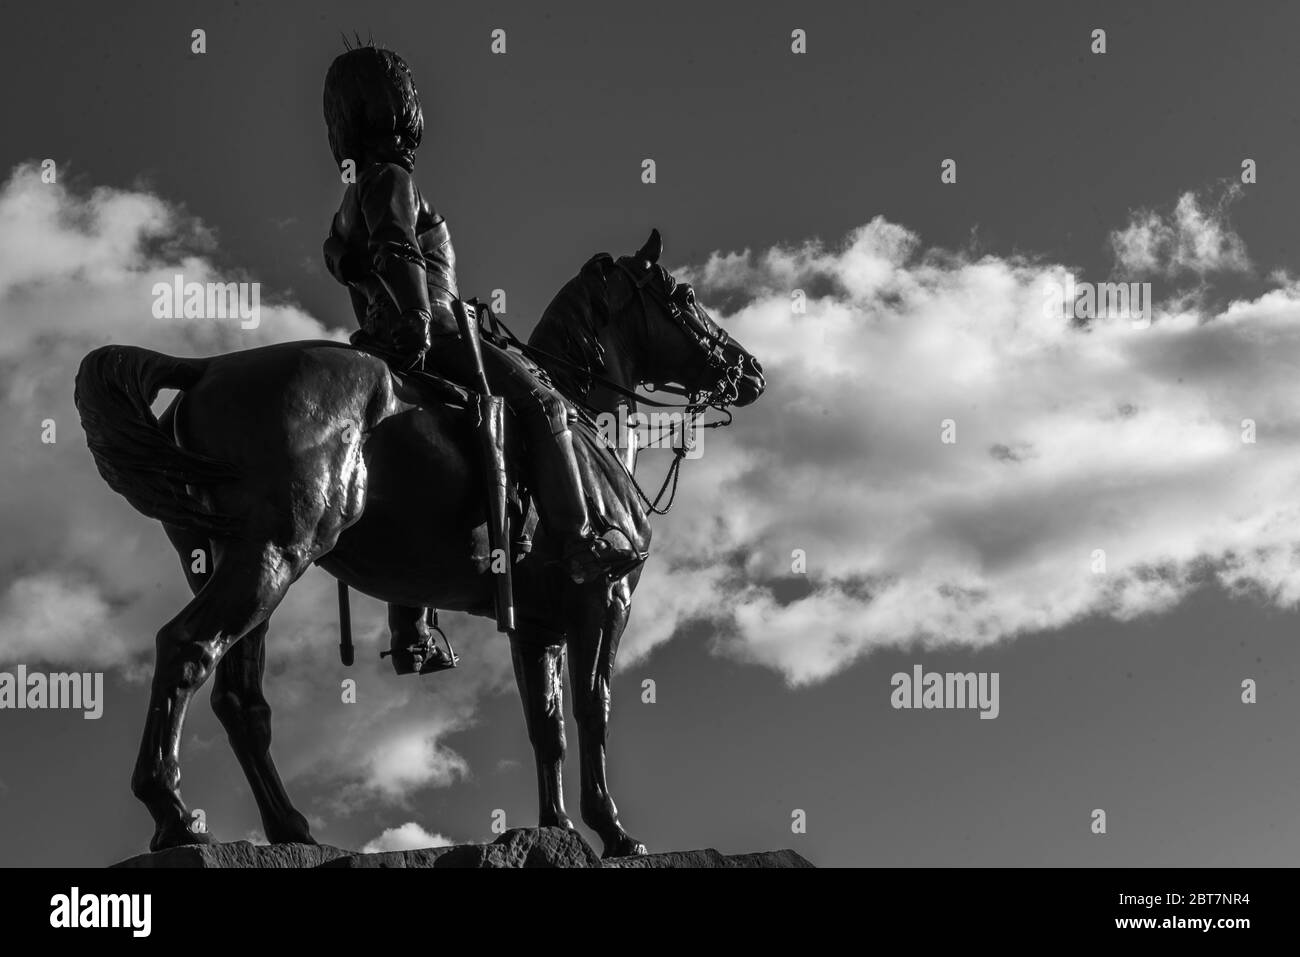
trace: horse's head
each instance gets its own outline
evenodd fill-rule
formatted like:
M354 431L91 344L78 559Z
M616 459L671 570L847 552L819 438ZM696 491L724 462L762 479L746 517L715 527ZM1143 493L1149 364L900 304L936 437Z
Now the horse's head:
M720 407L749 405L764 392L765 382L760 363L708 315L689 284L677 282L659 262L664 246L657 228L637 252L614 261L606 276L610 289L609 311L621 323L634 328L638 354L637 383L680 392Z
M765 382L760 363L712 319L696 299L690 284L678 283L660 264L662 240L656 229L637 253L617 259L603 253L593 257L550 303L530 337L534 358L541 362L563 392L589 406L619 401L602 383L613 383L622 391L642 385L683 394L691 406L720 408L749 405L763 393Z

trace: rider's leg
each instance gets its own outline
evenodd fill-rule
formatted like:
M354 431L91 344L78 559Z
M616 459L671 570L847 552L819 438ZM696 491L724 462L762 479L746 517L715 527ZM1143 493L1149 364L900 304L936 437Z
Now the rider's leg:
M581 583L635 563L639 557L619 532L597 535L590 523L585 494L568 421L568 405L558 392L540 382L522 357L484 343L484 361L491 387L504 396L523 432L531 481L543 522L559 542L563 560L572 579Z
M542 385L523 358L484 342L481 350L490 387L505 399L522 431L527 451L526 464L543 523L559 542L569 573L577 581L582 582L635 562L639 557L620 534L610 533L607 538L595 534L589 521L586 499L568 425L566 402L555 390ZM448 342L430 351L425 367L460 382L471 381L472 368L468 350L460 342Z

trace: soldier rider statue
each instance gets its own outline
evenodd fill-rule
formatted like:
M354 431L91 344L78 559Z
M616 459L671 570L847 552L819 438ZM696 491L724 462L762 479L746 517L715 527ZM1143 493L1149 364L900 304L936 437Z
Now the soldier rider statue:
M408 65L394 52L366 44L336 57L326 75L323 104L331 151L340 169L348 159L355 162L356 182L348 186L323 248L329 272L348 288L362 336L381 343L406 368L418 367L472 388L476 371L468 345L460 341L453 305L458 296L454 254L447 223L424 198L413 177L415 153L421 142L425 119ZM542 522L560 543L561 560L573 581L582 583L635 563L637 556L615 532L597 536L591 525L568 425L566 402L554 389L540 381L523 358L484 341L482 351L490 388L503 397L522 433L527 452L526 473L536 498ZM441 651L428 640L424 609L389 605L392 658L398 674L413 673Z

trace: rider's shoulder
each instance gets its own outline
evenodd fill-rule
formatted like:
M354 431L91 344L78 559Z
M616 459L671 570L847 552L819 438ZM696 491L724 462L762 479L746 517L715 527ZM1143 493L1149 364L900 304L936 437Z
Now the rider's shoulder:
M358 175L352 200L345 199L345 203L351 201L358 204L368 219L378 216L389 216L400 211L401 219L412 218L418 226L436 225L439 217L422 193L409 170L400 164L388 162L375 162L364 168Z
M358 173L357 185L360 191L365 191L371 188L399 188L414 192L416 188L413 174L398 163L377 161L368 165Z

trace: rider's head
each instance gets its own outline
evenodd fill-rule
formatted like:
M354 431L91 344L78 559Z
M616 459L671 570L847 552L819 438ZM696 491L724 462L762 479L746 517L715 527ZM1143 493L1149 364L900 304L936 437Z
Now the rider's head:
M414 167L414 154L421 141L424 123L419 97L410 70L402 58L392 51L366 44L347 51L333 61L325 79L323 105L330 146L336 163L351 159L360 167L374 161L395 162L410 170Z

